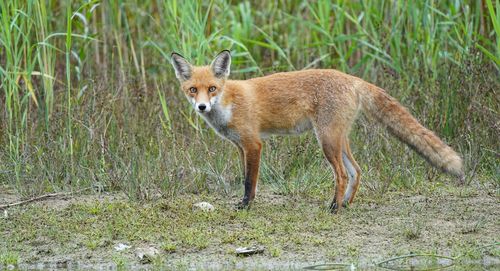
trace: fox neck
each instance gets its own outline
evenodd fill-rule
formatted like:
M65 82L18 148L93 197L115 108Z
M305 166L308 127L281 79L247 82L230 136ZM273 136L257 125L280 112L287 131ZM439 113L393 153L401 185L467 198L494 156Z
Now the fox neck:
M223 93L215 98L211 108L210 112L202 113L198 113L218 134L233 141L239 138L228 126L231 120L232 116L232 104L223 105L222 101L223 99Z

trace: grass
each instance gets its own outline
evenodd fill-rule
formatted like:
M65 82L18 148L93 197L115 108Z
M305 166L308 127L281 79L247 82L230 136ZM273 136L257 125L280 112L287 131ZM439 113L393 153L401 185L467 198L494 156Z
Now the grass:
M338 216L331 216L324 204L331 194L324 192L316 198L297 196L280 196L264 192L250 211L236 211L231 204L239 199L236 194L224 199L213 194L190 195L146 203L128 200L126 195L88 195L66 200L62 199L8 209L9 219L0 219L0 231L5 238L0 239L0 265L36 263L42 261L75 264L82 262L97 266L101 263L112 263L121 268L132 267L139 263L133 251L142 247L153 247L159 250L158 256L152 259L151 265L185 269L221 265L228 269L244 266L255 268L268 264L301 267L309 263L328 262L348 263L360 267L368 267L379 261L399 255L414 254L429 254L453 257L468 265L487 256L499 257L498 245L493 245L498 235L496 218L498 214L494 198L472 188L447 186L446 189L422 190L420 196L408 196L400 192L388 192L382 200L364 196L347 211ZM265 247L264 254L248 258L236 256L234 251L238 247L256 245ZM202 200L212 202L217 210L208 213L192 210L192 205ZM462 226L473 223L482 219L482 226L465 233ZM132 248L117 252L113 247L120 243L127 244ZM474 197L462 198L462 193L473 193Z
M186 103L178 87L168 60L170 51L178 51L198 64L206 63L220 50L230 48L234 57L232 77L242 79L274 72L310 68L336 68L378 84L407 105L423 124L435 131L464 156L470 184L478 187L488 183L498 186L499 166L498 116L499 104L499 1L487 0L485 7L478 1L266 1L259 3L224 1L81 1L29 1L1 1L0 7L0 183L8 184L26 197L49 192L95 186L124 192L132 199L170 198L180 194L205 192L226 195L240 188L240 167L236 152L229 143L220 140ZM447 177L440 175L381 128L362 117L351 135L356 156L364 171L363 190L380 193L391 190L410 190L424 182L448 182ZM266 143L260 181L277 193L289 195L313 195L331 189L331 175L312 134L289 138L273 138Z
M0 266L14 266L18 265L19 261L19 255L15 253L8 252L0 254Z

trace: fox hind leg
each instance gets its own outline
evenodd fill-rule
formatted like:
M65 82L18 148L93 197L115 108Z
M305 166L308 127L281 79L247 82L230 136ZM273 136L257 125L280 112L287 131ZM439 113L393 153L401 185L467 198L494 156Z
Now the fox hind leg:
M344 197L343 204L345 207L349 202L349 204L353 202L354 198L359 186L360 182L361 174L361 170L359 166L352 155L349 144L349 140L346 138L344 142L342 157L343 162L348 175L349 181Z
M316 129L318 138L323 151L326 158L330 163L334 171L335 175L336 184L335 185L335 192L333 200L330 205L330 209L332 213L338 213L341 208L345 192L346 186L347 175L346 170L343 164L342 157L342 151L344 135L342 134L343 130L338 127L332 129L326 129L329 131L323 131L319 129Z

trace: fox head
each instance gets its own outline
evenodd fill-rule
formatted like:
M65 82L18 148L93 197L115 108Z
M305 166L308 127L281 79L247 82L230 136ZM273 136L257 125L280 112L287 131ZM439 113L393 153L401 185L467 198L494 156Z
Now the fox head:
M171 56L171 62L174 68L176 76L180 82L181 88L184 92L186 96L193 106L196 111L200 113L208 113L219 100L224 89L225 82L230 73L231 56L229 50L224 50L218 54L209 66L193 66L182 56L174 52Z

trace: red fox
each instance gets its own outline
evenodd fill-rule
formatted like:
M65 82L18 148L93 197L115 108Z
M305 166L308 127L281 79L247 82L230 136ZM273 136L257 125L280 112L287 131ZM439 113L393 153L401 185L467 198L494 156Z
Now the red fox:
M220 135L235 144L239 150L244 172L244 195L237 207L244 208L255 198L262 147L262 139L272 134L297 134L313 129L326 158L331 165L335 174L335 193L329 209L336 214L342 207L353 202L360 183L361 171L351 152L348 137L351 127L359 111L363 111L387 127L390 132L412 148L434 166L463 180L464 172L461 158L455 151L444 143L432 132L421 125L407 110L382 89L361 79L333 69L314 69L279 73L247 80L229 80L231 56L227 49L218 54L209 66L192 66L184 57L174 52L171 56L171 62L182 89L197 113Z

